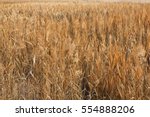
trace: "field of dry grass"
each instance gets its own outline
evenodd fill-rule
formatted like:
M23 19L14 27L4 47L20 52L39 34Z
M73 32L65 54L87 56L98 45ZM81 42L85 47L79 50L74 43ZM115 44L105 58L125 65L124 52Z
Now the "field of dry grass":
M7 4L1 3L0 6L0 99L134 99L150 99L150 14L150 4L132 4L128 3L124 4L119 3L113 4L115 3L91 4L49 4L39 3Z

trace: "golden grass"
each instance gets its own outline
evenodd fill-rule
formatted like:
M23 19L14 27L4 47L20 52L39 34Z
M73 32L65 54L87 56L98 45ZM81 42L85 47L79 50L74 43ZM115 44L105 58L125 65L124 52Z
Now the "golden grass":
M25 3L5 4L1 3L0 6L0 99L150 99L150 72L149 68L150 62L149 54L150 46L150 4L112 4L114 3L108 4L103 3L101 4L63 4Z

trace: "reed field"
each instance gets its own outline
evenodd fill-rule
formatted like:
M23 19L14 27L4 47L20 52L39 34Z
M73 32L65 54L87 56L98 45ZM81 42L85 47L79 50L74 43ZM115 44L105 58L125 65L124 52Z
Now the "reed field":
M88 4L84 3L37 3L0 3L0 99L7 100L36 100L76 100L89 99L116 100L114 99L137 100L150 99L150 4L128 3L93 3Z

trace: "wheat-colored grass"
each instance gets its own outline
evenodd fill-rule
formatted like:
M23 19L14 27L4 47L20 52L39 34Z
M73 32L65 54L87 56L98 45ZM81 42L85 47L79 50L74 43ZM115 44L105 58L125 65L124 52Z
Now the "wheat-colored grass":
M92 4L69 3L71 4L30 3L1 3L0 6L0 99L150 99L150 60L149 56L150 44L150 4L110 3Z

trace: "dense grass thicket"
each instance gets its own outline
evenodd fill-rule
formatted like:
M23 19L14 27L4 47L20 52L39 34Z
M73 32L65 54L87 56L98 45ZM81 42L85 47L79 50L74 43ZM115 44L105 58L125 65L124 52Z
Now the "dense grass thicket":
M74 4L27 3L20 3L8 4L1 3L0 6L0 99L79 99L150 99L150 4L111 3L91 4L82 4L78 3Z

